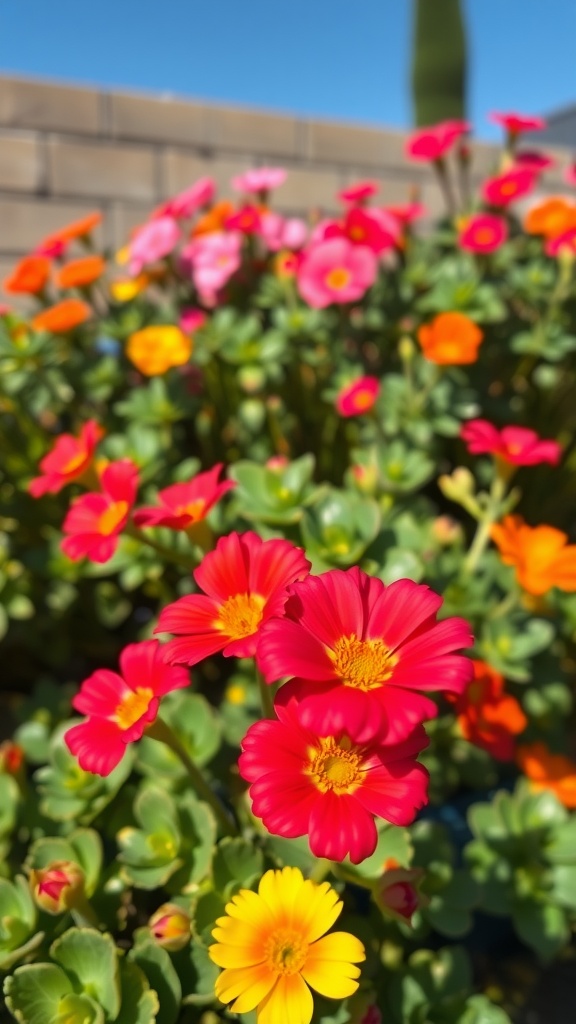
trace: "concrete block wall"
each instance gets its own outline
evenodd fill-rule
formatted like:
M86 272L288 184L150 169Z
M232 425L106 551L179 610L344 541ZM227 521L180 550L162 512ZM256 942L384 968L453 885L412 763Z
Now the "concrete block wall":
M155 205L202 175L213 175L222 194L230 194L229 179L247 167L269 164L286 166L290 177L277 193L276 204L285 213L305 213L312 207L328 212L336 207L335 195L344 185L366 176L381 182L380 200L388 205L407 201L414 187L432 214L440 212L443 203L432 173L426 166L409 164L404 157L405 133L356 124L326 121L163 96L100 90L0 75L0 282L19 256L30 251L43 236L97 208L106 214L99 241L106 246L120 247L132 227L142 222ZM495 164L495 149L483 144L473 144L475 176L486 174ZM552 189L561 187L560 171L547 180Z

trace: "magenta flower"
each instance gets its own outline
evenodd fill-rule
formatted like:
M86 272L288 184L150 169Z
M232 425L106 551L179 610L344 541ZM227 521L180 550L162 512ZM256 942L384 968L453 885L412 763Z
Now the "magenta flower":
M108 776L120 762L125 753L127 744L139 740L148 726L156 720L161 696L190 684L189 675L187 669L166 665L158 641L150 640L126 646L119 657L121 674L105 669L99 669L82 683L80 691L72 700L73 709L88 717L85 721L70 728L64 735L65 742L83 770L103 776Z
M367 180L363 180L348 186L338 193L338 199L345 203L356 205L361 205L366 200L374 196L379 190L379 186L377 182Z
M180 238L180 229L175 219L170 216L162 216L148 222L137 230L129 245L129 272L134 276L139 275L144 266L155 262L163 258L172 252Z
M192 335L203 326L207 319L207 314L201 309L194 307L186 307L181 310L179 322L180 329L187 334Z
M380 383L377 377L370 376L364 376L345 385L338 394L336 400L336 409L341 416L348 417L365 414L374 406L380 391Z
M366 246L352 244L345 238L334 238L317 244L308 249L298 270L297 284L301 297L313 308L323 308L333 303L347 303L360 299L374 282L377 274L377 261L372 251Z
M549 239L546 244L545 248L546 254L555 258L563 254L576 256L576 226L553 238Z
M224 464L220 463L205 472L200 473L189 482L174 484L158 492L159 505L140 508L134 512L133 519L137 527L164 526L177 530L185 530L204 519L210 510L225 494L236 486L235 482L227 480L219 483L218 478Z
M531 429L515 426L509 426L499 429L485 419L474 419L462 425L460 435L471 454L492 454L509 463L520 466L534 465L546 462L557 466L562 454L562 448L557 442L550 440L543 440Z
M482 197L487 204L499 207L505 207L514 201L528 195L533 191L536 181L536 174L533 169L524 166L514 168L504 173L489 179L482 185Z
M236 191L245 193L254 194L266 193L271 190L280 187L286 179L287 173L285 169L276 167L261 167L251 169L233 178L231 184Z
M459 234L458 242L461 248L471 252L485 254L495 251L505 242L508 236L508 228L505 220L498 216L486 213L481 213L468 218Z
M209 177L205 177L200 179L188 188L170 199L163 204L154 212L153 217L156 219L167 216L177 219L188 219L197 211L211 203L215 195L216 187L215 180Z
M523 132L542 130L546 127L546 122L543 118L536 116L528 116L512 112L494 112L489 114L489 119L494 123L498 124L504 128L511 137L515 138Z
M537 173L544 171L554 166L556 162L553 158L537 150L525 150L521 151L517 151L514 155L515 164L520 167L531 169Z
M471 127L467 121L453 120L448 120L433 126L418 130L409 137L406 146L406 154L411 159L435 162L441 160L451 149L460 137L470 131Z
M116 550L120 533L128 522L130 512L136 498L138 483L138 468L129 458L107 464L100 478L102 491L88 493L75 498L65 518L62 529L66 535L61 543L61 549L73 562L85 557L96 563L104 563L110 559Z

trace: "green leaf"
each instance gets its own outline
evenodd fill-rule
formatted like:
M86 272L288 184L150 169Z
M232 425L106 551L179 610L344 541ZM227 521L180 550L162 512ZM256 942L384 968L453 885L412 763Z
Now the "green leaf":
M57 1015L53 1018L53 1024L106 1024L102 1008L88 996L73 993L64 997L59 1004Z
M125 960L121 961L120 972L121 1010L113 1024L155 1024L159 1003L157 993L149 987L147 979L141 969L133 962Z
M20 967L6 979L4 987L7 1007L21 1024L53 1024L63 997L72 993L72 984L64 972L57 966L50 964L33 964Z
M556 827L545 847L546 858L553 863L572 863L576 862L576 814L568 820Z
M90 928L71 928L52 944L50 952L53 959L64 968L78 991L95 998L112 1020L117 1016L120 1006L120 992L118 975L117 953L112 936L102 934Z
M207 948L201 942L193 942L190 947L190 960L192 969L189 981L191 990L186 996L184 1002L193 1005L203 1005L212 1003L215 999L214 988L216 980L220 973L220 969L210 958Z
M527 899L522 901L518 900L513 903L512 910L512 918L514 926L520 938L538 954L543 961L549 961L564 947L568 944L570 937L570 930L565 912L558 907L548 903L539 903Z
M129 955L129 959L138 965L157 994L159 1001L159 1007L157 1015L157 1024L175 1024L178 1018L182 996L182 987L177 973L167 952L151 940L146 940L137 943Z
M550 897L555 903L572 910L576 910L576 865L556 865L552 871L552 886L550 892Z
M250 888L256 879L261 876L263 868L263 859L261 851L250 842L239 837L235 838L226 837L218 844L213 862L213 878L215 888L228 899L240 887Z

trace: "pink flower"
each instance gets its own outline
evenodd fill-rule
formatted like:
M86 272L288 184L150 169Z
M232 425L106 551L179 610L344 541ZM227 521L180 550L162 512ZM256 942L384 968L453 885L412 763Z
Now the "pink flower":
M265 193L282 185L286 179L287 175L286 170L282 168L264 167L250 169L240 175L233 178L231 183L233 188L237 191L252 194L258 194Z
M361 181L348 186L338 193L338 197L343 203L357 204L361 204L367 199L375 195L379 190L379 186L377 182L371 181Z
M203 326L207 319L206 313L201 309L194 307L186 307L181 310L179 324L181 330L187 334L192 335Z
M353 245L345 238L335 238L317 244L309 248L298 271L297 278L298 289L303 299L314 308L323 308L333 303L345 303L359 300L375 281L377 272L377 262L373 253L367 246Z
M175 219L170 216L162 216L145 224L137 230L129 245L129 270L131 275L136 276L141 272L144 266L155 262L163 258L173 251L180 237L180 229Z
M215 180L209 177L204 177L197 181L188 188L167 201L154 211L152 217L156 219L167 216L178 219L188 219L198 210L208 205L214 197L216 189Z
M470 131L471 127L467 121L449 120L433 126L421 129L411 135L406 143L406 153L409 158L434 162L442 159L462 135Z
M564 179L569 185L576 186L576 161L574 161L565 169Z
M120 533L126 524L136 497L138 485L138 468L129 458L107 464L101 476L102 491L89 493L75 498L65 518L62 529L66 535L61 544L62 551L74 562L86 557L93 562L104 563L110 559L116 550Z
M401 233L396 220L386 211L374 208L368 210L358 207L353 207L346 214L343 224L343 231L346 237L356 245L365 245L377 255L396 247Z
M303 552L288 541L273 539L264 541L256 534L250 531L242 534L234 533L220 538L214 550L208 553L193 574L195 582L206 592L183 597L161 610L157 631L173 633L179 638L170 641L163 647L169 663L195 664L219 651L225 656L250 657L254 655L262 626L272 615L281 614L287 595L287 585L309 574L310 564Z
M303 725L322 736L347 731L358 742L366 742L382 732L390 743L403 740L426 719L436 717L438 707L425 693L432 690L462 692L473 676L472 661L454 652L473 643L470 627L464 619L455 617L435 622L443 599L425 586L404 578L388 585L355 567L346 571L334 570L291 584L283 615L271 618L262 629L257 648L257 663L267 682L272 683L289 676L285 698L294 697L299 701L299 718Z
M238 762L239 774L251 784L249 791L253 811L271 834L291 839L308 834L310 849L315 856L342 862L348 854L352 863L359 863L374 853L378 837L375 818L382 818L396 825L405 826L411 824L417 812L427 801L428 772L415 759L428 742L422 725L402 744L389 744L380 735L362 744L345 728L320 736L299 722L297 702L292 698L285 699L288 690L281 688L274 703L278 720L262 720L251 726L242 742L242 753Z
M286 219L276 212L268 211L260 216L260 233L269 251L276 252L282 249L299 250L305 243L309 232L306 223L298 218L290 218Z
M536 175L533 169L526 167L516 167L504 173L489 179L482 185L482 196L485 202L492 206L505 207L515 200L527 195L533 191L536 180Z
M81 477L92 462L96 447L105 431L92 419L81 426L79 437L65 433L58 437L53 448L40 462L42 475L32 480L28 487L29 492L35 499L47 493L57 493L67 484Z
M70 751L77 759L82 770L103 776L108 776L123 758L127 744L141 739L147 726L156 720L161 696L189 685L189 675L185 669L168 666L163 659L160 646L155 639L126 646L119 657L121 674L105 669L98 670L82 683L80 691L71 701L75 710L88 717L85 721L68 729L63 738Z
M562 448L556 441L543 440L531 429L509 425L500 430L487 420L476 419L468 421L462 425L460 435L471 454L492 454L509 463L520 466L534 465L546 462L556 466L561 459Z
M558 236L549 239L546 244L545 249L548 256L557 257L564 254L576 256L576 226L564 232Z
M144 507L135 511L133 517L134 522L138 527L151 526L164 526L178 530L185 530L204 519L212 507L220 500L223 495L237 485L232 481L217 482L224 465L220 463L205 472L200 473L189 482L174 484L158 492L159 506Z
M192 278L197 289L201 292L215 293L222 288L239 268L241 264L242 235L237 232L213 232L198 237L183 250L182 255L185 260L190 262L192 269Z
M337 411L341 416L346 417L365 414L374 406L380 391L380 383L378 379L372 376L364 376L345 385L339 392L335 402Z
M515 163L517 166L529 168L537 172L541 172L554 166L556 161L547 155L539 151L533 150L524 150L522 151L517 151L514 156Z
M261 224L261 215L258 209L250 204L245 206L229 215L225 221L225 228L229 231L238 231L245 235L257 234L260 230Z
M512 112L510 113L493 112L489 115L489 119L494 123L501 125L508 133L511 137L515 137L523 132L541 130L546 127L546 122L543 118L535 116L527 116Z
M491 214L483 213L474 215L467 219L459 235L458 241L461 248L468 251L478 253L490 253L498 249L506 240L508 236L508 228L506 223L501 217Z

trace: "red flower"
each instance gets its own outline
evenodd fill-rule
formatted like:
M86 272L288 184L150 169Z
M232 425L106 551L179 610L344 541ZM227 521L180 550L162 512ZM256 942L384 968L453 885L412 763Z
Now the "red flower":
M130 459L123 459L107 465L101 476L102 492L91 492L75 499L64 520L63 531L67 535L61 543L61 549L73 562L85 557L99 564L109 560L116 550L120 533L126 524L137 494L138 482L138 469Z
M79 478L91 464L96 446L105 432L93 419L82 425L78 438L66 433L58 437L52 450L43 457L39 464L43 474L29 482L28 489L30 494L36 498L48 493L57 493L67 484Z
M545 246L545 250L548 256L557 257L564 255L576 256L576 227L573 227L568 230L555 237L548 239Z
M239 765L240 775L249 782L253 812L272 834L293 838L308 834L311 852L316 856L341 862L348 854L353 863L359 863L375 851L378 835L374 818L379 817L403 827L413 821L417 812L427 801L428 772L414 759L428 742L422 726L402 744L386 745L379 736L363 745L344 729L321 737L299 723L297 703L282 688L274 704L279 720L262 720L250 727L243 741Z
M189 675L185 669L168 666L163 659L160 645L154 639L126 646L120 656L120 674L104 669L98 670L82 683L80 691L72 700L72 706L79 712L87 716L87 720L69 729L64 736L65 742L83 770L103 776L109 775L122 759L127 744L140 739L146 729L157 717L160 699L164 694L189 685Z
M548 155L536 150L525 150L515 152L514 159L516 165L531 169L535 172L541 172L554 166L556 161Z
M477 253L491 253L500 247L506 240L508 236L508 230L506 222L500 217L492 214L485 213L472 216L466 220L459 235L459 244L462 249Z
M364 376L345 385L339 392L336 398L336 409L341 416L348 417L365 414L374 406L380 391L380 383L377 377Z
M511 464L522 466L539 464L545 462L555 465L559 463L562 453L562 447L555 441L542 440L532 429L514 426L504 427L501 431L488 421L481 419L467 421L462 427L460 434L471 454L492 454Z
M543 130L546 126L546 122L543 118L535 116L527 116L516 113L505 113L495 112L488 115L491 121L504 127L510 136L515 137L521 133L527 131Z
M182 597L162 610L155 633L172 632L181 638L169 641L164 648L168 662L192 665L220 650L226 656L249 657L254 655L262 626L271 616L281 614L287 597L286 586L308 575L310 565L302 551L286 540L264 540L251 531L241 534L234 532L219 539L215 549L207 555L193 574L195 581L206 593Z
M428 161L437 161L443 158L461 136L470 131L470 126L466 121L448 120L432 126L419 130L411 135L407 141L406 152L409 158Z
M224 494L237 485L232 481L216 482L224 465L220 463L209 470L198 474L194 479L186 483L177 483L158 492L160 505L140 508L133 515L134 522L138 527L149 526L165 526L177 530L183 530L204 519L213 505L217 503Z
M448 699L454 702L458 723L465 739L487 751L496 759L505 761L514 759L515 736L523 732L527 725L527 720L518 701L513 697L504 693L504 678L488 664L479 660L473 660L474 678L469 687L461 694L455 697L449 694Z
M230 231L238 231L245 235L254 234L260 231L261 223L261 215L257 208L250 205L246 205L239 210L229 215L225 222L225 228Z
M268 683L291 676L288 693L300 700L300 719L305 726L322 735L335 734L346 729L359 742L367 742L385 729L388 743L403 740L421 722L437 715L436 703L419 691L462 691L473 674L469 659L455 654L455 650L472 645L473 639L467 621L454 617L435 622L443 599L427 587L404 578L388 586L356 567L346 571L332 570L291 585L283 618L276 617L263 626L256 659Z
M489 179L482 185L482 196L486 203L493 206L503 207L533 191L536 179L535 171L528 167L516 167L504 173Z
M349 185L338 193L338 199L345 203L362 205L363 201L372 197L379 191L379 184L373 181L362 181Z

